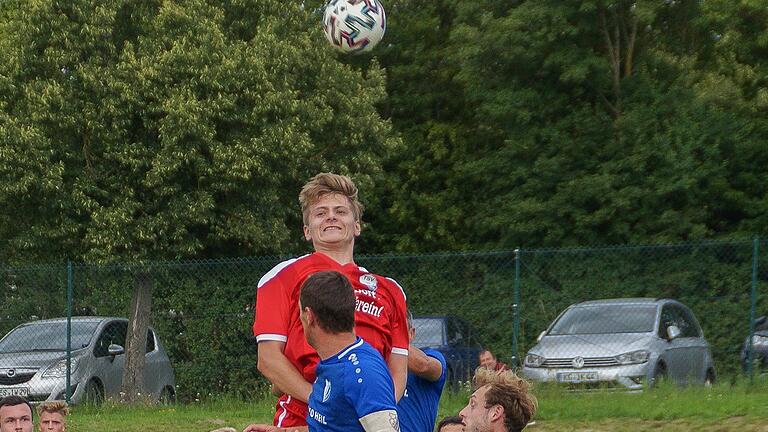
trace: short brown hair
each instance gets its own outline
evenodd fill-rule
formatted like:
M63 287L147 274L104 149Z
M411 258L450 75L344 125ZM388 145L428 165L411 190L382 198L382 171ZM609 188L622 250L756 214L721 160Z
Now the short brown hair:
M312 274L302 285L300 296L300 303L302 308L309 307L317 317L318 323L322 329L335 334L353 331L356 300L353 289L348 279L340 273L335 271L325 271Z
M536 413L538 405L537 400L530 392L530 384L524 379L518 376L513 371L493 371L482 368L478 368L473 379L473 389L489 386L485 396L487 409L497 404L504 408L504 424L508 432L518 432L523 430Z
M15 395L11 395L4 398L0 398L0 409L4 406L11 406L26 405L29 407L32 419L34 420L34 410L32 406L28 400L20 396Z
M454 424L463 426L463 421L460 416L450 416L443 418L438 424L436 430L438 432L440 432L443 427L450 425L454 425Z
M42 415L43 412L54 413L58 413L66 417L69 413L69 407L66 401L60 400L54 400L52 401L46 401L41 403L37 408L38 416Z
M358 200L358 190L352 179L346 176L330 173L319 173L310 179L303 187L299 195L299 200L302 212L304 225L307 225L309 221L309 207L320 198L328 194L338 193L348 198L351 206L351 210L357 222L361 222L363 212L364 208Z

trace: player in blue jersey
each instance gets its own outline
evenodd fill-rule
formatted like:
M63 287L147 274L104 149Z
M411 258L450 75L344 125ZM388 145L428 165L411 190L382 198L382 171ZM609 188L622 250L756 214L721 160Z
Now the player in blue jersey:
M319 432L399 432L394 383L381 353L354 334L354 317L356 301L353 289L346 277L335 271L324 271L312 274L302 285L299 299L300 317L307 343L316 350L320 358L316 371L316 377L308 402L307 427L280 428L270 425L249 425L244 432L306 431Z
M412 345L409 348L407 381L405 393L398 403L397 411L402 432L429 432L433 430L438 410L439 401L445 384L447 367L445 357L438 351L431 349L422 350ZM410 340L414 340L416 330L413 325L413 318L409 311L408 320Z

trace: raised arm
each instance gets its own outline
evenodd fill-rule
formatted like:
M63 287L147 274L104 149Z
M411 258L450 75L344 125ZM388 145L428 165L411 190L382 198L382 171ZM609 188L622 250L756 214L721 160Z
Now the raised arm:
M443 371L442 363L435 358L428 356L420 349L412 345L409 346L408 365L408 370L413 373L422 378L433 382L438 381L442 375Z
M408 365L408 355L404 355L395 353L391 353L388 363L388 368L393 380L395 391L395 398L398 402L405 392L407 379Z

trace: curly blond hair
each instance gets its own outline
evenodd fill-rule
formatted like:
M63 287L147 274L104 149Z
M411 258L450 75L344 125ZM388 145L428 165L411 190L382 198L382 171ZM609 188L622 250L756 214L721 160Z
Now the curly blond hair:
M337 193L347 197L350 203L351 210L357 222L361 222L362 215L364 209L362 205L358 200L358 190L352 179L346 176L330 173L319 173L310 179L303 187L299 195L299 200L303 216L303 221L306 226L309 221L309 210L310 206L325 195Z
M536 413L538 406L537 398L530 392L530 384L524 379L518 376L512 370L494 371L483 368L478 368L473 379L473 388L476 389L487 386L489 390L485 393L486 409L496 405L502 406L504 410L504 423L508 432L518 432L523 430Z

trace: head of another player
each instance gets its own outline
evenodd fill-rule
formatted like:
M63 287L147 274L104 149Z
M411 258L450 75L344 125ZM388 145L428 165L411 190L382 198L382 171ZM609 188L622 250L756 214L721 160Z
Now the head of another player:
M360 236L363 207L358 200L358 190L354 183L349 177L330 173L320 173L311 178L302 188L299 197L303 218L305 238L313 243L316 250L321 250L341 244L353 246L355 237Z
M62 432L66 431L66 417L69 413L69 408L67 402L62 400L56 400L54 401L48 401L44 402L38 406L39 428L41 432Z
M449 416L442 419L438 424L436 430L438 432L463 432L464 428L464 424L460 416Z
M27 400L19 396L13 395L0 399L0 432L32 432L33 428L33 412L32 407Z
M468 404L459 414L465 426L464 432L483 432L498 431L517 432L522 431L533 417L537 409L537 400L529 391L529 383L511 371L493 371L482 368L478 368L473 379L473 386L476 390L471 396Z
M352 333L354 329L354 318L356 301L353 289L347 278L339 272L333 271L325 271L312 274L302 285L299 301L300 305L300 317L308 343L315 348L318 332L329 334Z

